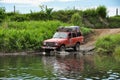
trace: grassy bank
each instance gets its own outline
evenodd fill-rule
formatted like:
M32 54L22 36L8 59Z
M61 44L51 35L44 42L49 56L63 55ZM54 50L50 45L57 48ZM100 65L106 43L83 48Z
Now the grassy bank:
M56 30L59 26L67 26L72 24L66 24L59 21L26 21L24 22L6 22L2 23L0 31L0 52L10 52L23 51L38 50L40 49L43 41L44 40L52 37ZM82 31L84 35L88 34L90 31L90 29L85 28L81 28Z
M120 49L119 51L120 47L119 49L120 45L120 34L115 34L113 35L109 35L99 38L96 43L96 49L97 53L102 54L109 54L120 55L120 51L119 53Z
M40 49L41 45L42 45L42 41L45 39L52 37L53 34L58 26L65 25L67 25L58 21L45 21L47 22L43 21L26 21L24 22L13 22L3 23L2 27L1 25L0 34L0 51L5 52L10 52L21 51L32 50L36 50ZM7 26L4 26L5 25Z

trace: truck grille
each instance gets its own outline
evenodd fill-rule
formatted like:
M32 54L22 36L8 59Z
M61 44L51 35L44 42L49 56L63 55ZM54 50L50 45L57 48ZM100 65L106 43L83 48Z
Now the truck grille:
M54 42L47 42L46 45L47 46L53 47L55 44Z

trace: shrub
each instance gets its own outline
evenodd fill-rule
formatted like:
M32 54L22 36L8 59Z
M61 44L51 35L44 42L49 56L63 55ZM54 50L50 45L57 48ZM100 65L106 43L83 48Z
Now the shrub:
M54 11L52 14L52 19L54 20L58 20L64 22L70 22L71 18L74 13L81 12L78 10L60 10L58 11Z
M84 11L83 12L83 16L88 17L90 16L91 17L97 16L96 9L88 9Z
M15 14L14 16L11 16L11 19L10 17L11 21L23 22L21 21L28 21L29 19L30 18L25 15L21 14Z
M85 36L92 32L92 29L84 27L82 27L80 28L84 36Z
M101 6L97 7L96 11L97 15L103 17L101 18L106 18L107 14L107 10L105 6Z
M120 26L120 16L116 16L108 18L109 26L111 28L119 28Z
M71 22L75 25L82 26L82 15L81 17L79 13L76 13L72 15Z

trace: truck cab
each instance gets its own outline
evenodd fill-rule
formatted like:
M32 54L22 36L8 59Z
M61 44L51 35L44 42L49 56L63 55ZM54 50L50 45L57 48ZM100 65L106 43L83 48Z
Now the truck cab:
M83 43L84 39L84 37L82 35L80 30L78 26L71 26L69 27L62 27L58 28L57 32L55 33L51 39L44 40L43 42L43 46L42 47L45 51L56 50L61 51L65 51L67 47L68 48L72 48L76 51L79 51L80 49L80 44Z

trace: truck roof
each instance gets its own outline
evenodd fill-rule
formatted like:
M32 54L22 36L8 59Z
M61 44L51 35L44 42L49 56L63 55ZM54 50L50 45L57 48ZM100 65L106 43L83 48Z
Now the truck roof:
M59 32L80 32L80 27L78 26L66 26L64 27L60 27L56 30Z

